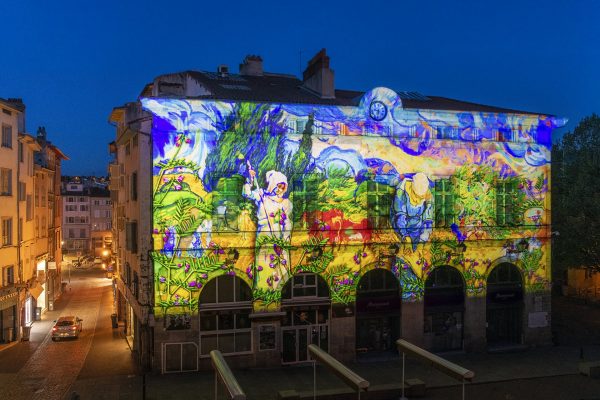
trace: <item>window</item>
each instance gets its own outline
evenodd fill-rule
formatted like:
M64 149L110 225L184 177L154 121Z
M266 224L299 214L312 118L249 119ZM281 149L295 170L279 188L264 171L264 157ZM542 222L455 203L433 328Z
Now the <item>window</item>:
M137 172L133 172L130 178L130 182L131 188L130 187L131 199L133 200L137 200L138 193L137 188Z
M131 147L129 142L128 142L125 147L125 153L126 155L130 155L131 151Z
M510 181L501 181L496 186L496 221L499 226L512 226L517 222L514 214L514 196L516 193L516 186L514 182Z
M39 216L36 216L35 219L35 238L40 237L39 230Z
M131 283L131 267L129 263L126 263L125 273L126 273L125 279L125 283L128 285L132 284Z
M65 206L66 211L77 211L77 205L66 205L66 208Z
M32 206L32 195L28 194L26 197L26 221L31 221L33 217Z
M200 314L200 345L201 355L207 356L211 350L220 350L223 354L248 353L252 351L252 340L250 315L252 308L252 298L250 286L236 276L223 275L209 281L201 293L199 302L203 305L203 310Z
M1 146L4 147L8 148L12 148L12 126L3 124L2 127L2 133Z
M18 182L18 201L24 201L26 198L26 183L24 182Z
M23 239L23 218L19 218L18 223L18 242L21 242Z
M41 236L44 237L47 235L47 231L46 218L44 215L41 220Z
M94 203L93 204L97 206L101 205L100 204L100 201L98 200L94 200Z
M2 273L2 286L6 286L14 284L14 266L8 266L3 268Z
M389 270L381 269L373 269L365 274L360 281L357 288L357 296L360 294L368 294L369 296L388 295L392 292L398 293L399 289L398 279Z
M80 205L79 210L82 211L88 211L88 206L86 205ZM75 207L75 212L76 210L76 205Z
M136 299L138 299L139 293L139 280L137 271L134 271L133 273L132 292Z
M294 178L292 190L292 198L294 206L293 214L293 220L295 228L302 228L306 229L310 227L313 222L318 218L316 214L319 212L317 203L318 197L318 190L319 182L316 175L306 175L304 176L295 176Z
M214 212L213 221L216 230L221 230L238 229L238 220L237 215L233 215L231 208L240 204L242 200L241 197L243 182L243 178L237 174L232 177L219 179L217 186L217 191L219 194L213 197Z
M12 218L2 218L2 246L12 245Z
M74 197L67 197L67 202L71 203L74 202L75 202Z
M127 222L126 225L126 249L131 252L133 253L137 253L137 222Z
M86 238L86 232L85 228L81 228L79 233L79 237L82 238Z
M282 290L282 299L292 299L312 297L316 297L329 298L329 290L325 281L314 273L303 273L295 275L291 281L288 281Z
M298 133L303 133L305 129L307 122L306 120L296 120L295 132Z
M11 196L12 194L12 169L0 168L0 195L5 196Z
M79 197L79 202L84 203L86 201L85 197Z
M68 232L68 237L71 238L75 238L75 236L74 229L69 229Z
M435 226L440 227L449 227L454 221L454 199L452 191L452 184L451 179L441 179L436 181L434 190L435 194Z
M23 143L19 142L18 145L18 158L19 162L23 163L24 161L24 148Z
M132 139L132 145L135 149L138 145L138 134L135 134Z
M389 220L392 202L392 196L390 187L384 184L372 181L367 181L367 209L369 228L374 229L384 229L390 227Z

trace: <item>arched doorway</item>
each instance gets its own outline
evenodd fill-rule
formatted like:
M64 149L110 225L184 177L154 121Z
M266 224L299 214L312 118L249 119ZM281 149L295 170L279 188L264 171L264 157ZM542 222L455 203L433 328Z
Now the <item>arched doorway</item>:
M396 354L395 342L400 336L401 306L401 294L398 279L387 269L373 269L365 274L361 279L357 287L356 308L356 343L357 355L385 352L392 352Z
M287 281L282 290L282 310L285 314L281 321L282 364L288 364L303 363L309 361L308 350L308 344L316 344L325 351L329 351L329 327L331 303L327 284L323 278L313 273L302 273L294 276Z
M487 280L487 289L486 312L487 327L486 334L488 346L497 346L521 344L522 338L523 288L523 282L521 274L519 270L515 265L506 262L498 265L492 270Z
M464 279L458 270L449 266L441 266L434 269L425 281L424 302L424 343L426 348L436 352L462 349L463 343L464 297Z
M248 284L236 276L223 275L208 281L200 293L199 306L200 356L208 356L211 350L218 350L225 354L246 354L252 352L252 339L250 315L252 311L252 296L251 289Z

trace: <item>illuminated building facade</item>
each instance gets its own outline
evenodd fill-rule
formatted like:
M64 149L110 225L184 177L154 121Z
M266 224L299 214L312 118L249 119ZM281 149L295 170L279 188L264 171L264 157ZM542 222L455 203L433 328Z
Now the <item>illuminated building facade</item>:
M119 131L149 139L145 178L135 177L152 213L137 221L135 237L150 246L136 257L146 262L138 269L151 293L139 328L153 330L152 366L166 373L208 367L208 351L219 348L236 366L270 366L306 362L308 344L315 343L343 361L394 350L394 342L399 336L433 351L461 350L478 351L486 348L550 343L550 154L552 130L566 122L554 116L511 110L379 87L366 92L336 90L328 56L322 50L310 61L301 81L293 76L263 72L261 57L248 56L235 75L222 65L216 73L190 72L160 76L144 89L139 101L112 111ZM127 270L120 265L120 280L131 283ZM123 283L125 298L133 286ZM123 222L133 221L123 212Z

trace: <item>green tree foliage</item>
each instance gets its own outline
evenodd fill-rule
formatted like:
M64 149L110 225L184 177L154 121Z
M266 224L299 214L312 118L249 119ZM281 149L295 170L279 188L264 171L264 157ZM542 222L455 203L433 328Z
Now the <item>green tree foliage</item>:
M600 184L596 181L600 176L600 116L592 114L581 121L573 132L569 132L553 147L552 190L552 219L554 235L553 263L555 272L559 274L569 267L584 267L600 271Z

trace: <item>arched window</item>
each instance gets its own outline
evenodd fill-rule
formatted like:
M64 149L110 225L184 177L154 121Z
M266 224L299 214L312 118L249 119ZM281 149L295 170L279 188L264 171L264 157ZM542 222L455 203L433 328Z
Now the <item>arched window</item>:
M425 282L424 305L424 339L426 348L435 351L442 351L453 350L462 348L464 307L464 281L460 272L455 268L448 266L435 267Z
M286 300L299 299L322 298L329 298L329 290L326 281L316 274L310 273L302 273L296 275L286 283L282 291L282 299Z
M211 350L218 350L225 354L251 353L252 346L251 322L249 316L252 310L252 296L250 287L242 280L236 276L222 275L209 281L201 292L199 300L200 318L200 356L207 356Z
M503 346L508 345L521 344L522 340L523 310L523 282L521 273L515 265L506 262L498 265L492 270L487 280L486 319L487 325L486 334L488 346Z
M487 281L488 285L522 285L522 278L520 273L517 267L510 263L502 263L495 267L490 274Z

